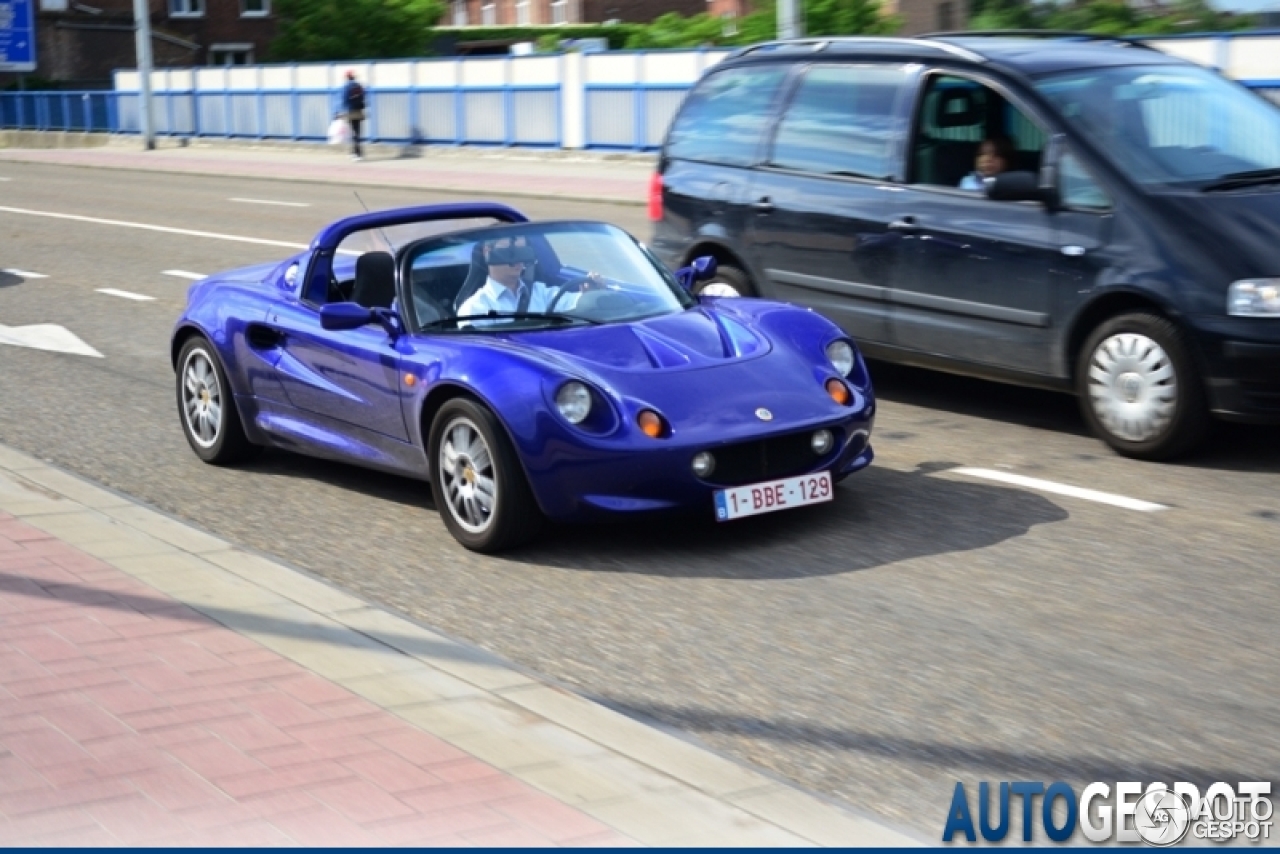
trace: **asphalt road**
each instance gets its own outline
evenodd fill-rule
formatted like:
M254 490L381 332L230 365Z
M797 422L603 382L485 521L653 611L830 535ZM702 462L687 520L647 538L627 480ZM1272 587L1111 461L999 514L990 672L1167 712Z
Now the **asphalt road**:
M0 326L60 323L102 353L101 359L0 345L0 440L489 649L625 712L644 717L937 842L956 781L1069 780L1077 789L1092 780L1276 781L1280 765L1276 617L1280 591L1280 429L1223 426L1206 452L1171 466L1124 461L1087 435L1070 397L873 364L880 404L874 466L841 484L835 503L724 525L702 520L556 529L536 545L500 559L468 554L447 536L424 484L275 452L239 470L205 467L189 450L178 427L167 339L189 283L164 271L202 272L282 257L288 250L242 242L0 211L0 267L47 276L0 273ZM303 243L321 224L358 208L348 187L92 170L0 163L0 206ZM953 471L973 467L1122 495L1166 506L1145 512L993 481ZM643 207L516 201L530 216L597 216L646 236ZM432 200L432 194L371 188L361 193L371 208ZM97 292L102 287L155 298L142 302ZM233 197L307 204L304 208L233 201Z

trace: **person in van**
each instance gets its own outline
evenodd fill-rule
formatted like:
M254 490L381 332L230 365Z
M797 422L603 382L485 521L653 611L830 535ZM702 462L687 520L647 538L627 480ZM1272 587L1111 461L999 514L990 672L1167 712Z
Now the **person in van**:
M982 192L985 179L1007 171L1013 163L1015 150L1013 143L1008 137L995 136L985 140L980 144L975 162L975 170L963 177L959 189Z

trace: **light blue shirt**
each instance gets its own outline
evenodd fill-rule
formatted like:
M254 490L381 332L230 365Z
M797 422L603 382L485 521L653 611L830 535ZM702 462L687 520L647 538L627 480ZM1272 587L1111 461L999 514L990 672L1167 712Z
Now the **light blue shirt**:
M502 313L514 313L518 311L520 294L527 289L532 289L526 309L527 313L544 313L557 290L541 282L522 283L515 293L489 276L483 286L464 302L457 312L458 317L484 315L491 311ZM556 305L557 312L570 310L576 306L579 296L577 292L567 292ZM478 320L459 324L464 325L483 322Z
M980 192L984 190L985 184L984 178L975 171L964 176L959 186L960 189Z

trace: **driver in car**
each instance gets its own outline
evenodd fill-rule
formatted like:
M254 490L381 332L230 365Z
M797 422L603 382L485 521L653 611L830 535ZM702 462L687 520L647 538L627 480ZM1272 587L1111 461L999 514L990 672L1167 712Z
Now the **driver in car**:
M546 313L558 289L538 281L527 281L524 274L527 269L532 270L536 260L536 254L523 237L497 239L486 242L482 249L488 269L488 276L485 284L463 303L456 314L460 318L475 318L472 323L491 312L501 315L516 315ZM556 311L575 308L581 291L564 294L555 304ZM582 290L603 283L593 272L583 283Z

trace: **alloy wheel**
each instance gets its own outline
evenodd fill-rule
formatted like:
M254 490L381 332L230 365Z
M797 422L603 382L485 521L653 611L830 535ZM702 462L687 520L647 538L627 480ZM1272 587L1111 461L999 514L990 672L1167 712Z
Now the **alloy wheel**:
M211 448L218 439L222 425L223 405L222 392L216 371L207 353L200 349L190 351L183 368L182 403L185 422L192 440L203 448Z
M492 452L477 426L464 416L450 421L444 432L438 459L440 478L446 494L442 497L455 521L465 530L473 534L483 533L491 524L498 497L498 488Z

